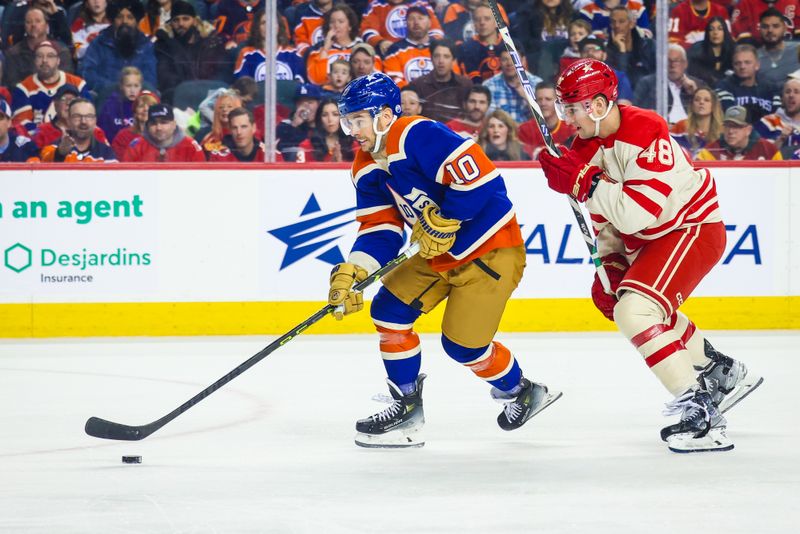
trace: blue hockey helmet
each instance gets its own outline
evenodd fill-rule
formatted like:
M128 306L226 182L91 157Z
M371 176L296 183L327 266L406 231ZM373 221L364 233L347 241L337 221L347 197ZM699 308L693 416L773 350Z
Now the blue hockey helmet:
M365 110L370 112L373 117L378 114L383 107L389 107L396 117L402 114L400 90L393 80L386 74L378 72L356 78L347 84L339 100L338 104L340 115L343 117L351 113Z

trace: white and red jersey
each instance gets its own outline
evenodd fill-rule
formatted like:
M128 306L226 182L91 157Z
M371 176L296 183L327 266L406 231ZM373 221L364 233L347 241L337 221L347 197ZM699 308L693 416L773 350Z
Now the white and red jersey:
M773 7L784 15L790 23L787 26L787 38L796 37L800 31L800 0L778 0L774 3L763 0L741 0L733 10L731 18L731 31L734 39L739 40L747 38L751 38L758 42L761 41L759 26L759 16L768 8Z
M667 122L653 111L629 106L620 106L621 122L618 132L605 138L575 139L572 147L586 161L603 169L606 175L598 184L590 198L586 202L598 240L598 250L601 256L616 252L623 252L628 255L634 254L644 245L677 230L708 223L720 222L721 218L714 180L708 170L695 168L687 158L677 142L670 137Z

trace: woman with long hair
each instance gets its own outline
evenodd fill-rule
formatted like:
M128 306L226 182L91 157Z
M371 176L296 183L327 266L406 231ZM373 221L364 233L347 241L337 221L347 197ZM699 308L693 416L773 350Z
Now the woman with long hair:
M314 45L308 55L306 63L308 80L313 84L321 85L326 82L328 71L328 66L337 59L349 60L350 54L354 46L362 41L358 36L359 25L356 13L346 4L337 4L323 16L322 31L325 39L316 45Z
M701 87L696 90L688 111L688 117L674 124L670 131L674 139L694 157L707 144L717 140L722 133L723 113L716 92L708 87Z
M112 144L112 148L120 161L121 161L128 147L133 140L141 135L144 130L148 115L148 111L151 106L160 102L159 97L154 93L145 89L135 98L133 106L133 123L130 127L120 130L115 136Z
M215 150L220 150L223 146L223 138L230 133L229 128L228 115L231 110L242 106L242 101L240 95L236 92L232 90L227 90L222 92L218 95L214 104L213 118L210 127L202 129L196 134L195 139L201 139L200 144L207 154Z
M530 156L524 151L523 146L518 140L517 125L511 116L503 110L496 109L487 116L479 136L479 143L488 157L494 161L512 161L529 160Z
M163 26L169 21L171 16L172 0L147 0L145 7L145 15L139 22L138 26L140 31L146 35L151 36L155 36L157 30Z
M732 69L732 60L735 43L730 33L727 22L724 18L715 15L707 23L703 40L693 44L689 49L687 54L689 63L688 74L697 77L712 87Z
M359 150L359 146L353 137L346 135L340 127L340 116L336 99L329 98L322 101L317 108L316 121L317 126L299 146L298 160L320 162L348 162L353 161L355 153Z

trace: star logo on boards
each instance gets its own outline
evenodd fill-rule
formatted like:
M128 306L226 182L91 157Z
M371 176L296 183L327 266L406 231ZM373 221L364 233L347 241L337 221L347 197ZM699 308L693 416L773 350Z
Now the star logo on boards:
M354 211L355 207L328 213L322 213L313 217L306 216L323 212L313 192L309 198L299 216L301 221L267 231L271 235L287 246L280 268L282 270L308 256L315 255L316 259L332 265L344 262L344 258L339 246L333 243L344 235L342 234L329 236L341 228L354 222L354 217L344 217Z

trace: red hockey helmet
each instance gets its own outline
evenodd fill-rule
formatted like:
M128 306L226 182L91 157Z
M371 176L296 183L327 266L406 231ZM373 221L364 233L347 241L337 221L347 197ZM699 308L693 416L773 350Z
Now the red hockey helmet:
M593 59L581 59L568 67L559 77L556 87L556 98L563 103L574 103L593 99L596 96L602 94L610 102L616 101L618 96L618 80L613 70L603 62Z

